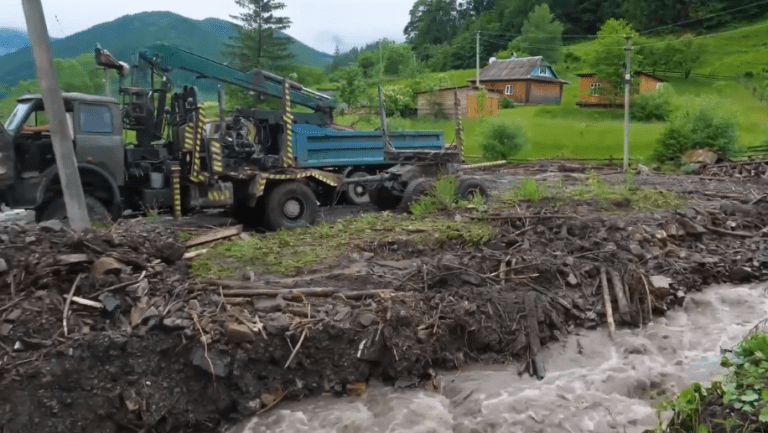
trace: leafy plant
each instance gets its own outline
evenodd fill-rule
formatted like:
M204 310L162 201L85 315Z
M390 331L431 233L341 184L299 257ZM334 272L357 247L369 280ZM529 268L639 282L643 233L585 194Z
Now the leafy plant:
M503 123L494 123L487 131L480 147L484 158L491 161L502 160L510 160L526 148L527 144L527 137L522 126Z
M724 356L720 364L728 369L728 379L724 386L723 403L730 403L737 409L747 412L758 412L760 422L768 422L768 334L760 332L747 337L734 349L735 359L732 360Z
M675 114L659 139L652 158L659 162L676 161L689 150L700 149L710 149L726 157L733 157L738 151L736 120L721 111L721 105L713 101L706 101L700 100L693 103L683 110Z
M503 109L511 109L516 107L516 104L514 100L510 98L501 98L500 104L500 108Z
M397 86L388 86L383 88L383 97L387 116L396 116L405 117L415 106L414 94L410 89L404 86L399 85Z
M664 86L661 89L637 96L632 100L631 107L631 115L633 120L638 121L665 121L669 119L675 110L675 97L674 92L670 86Z

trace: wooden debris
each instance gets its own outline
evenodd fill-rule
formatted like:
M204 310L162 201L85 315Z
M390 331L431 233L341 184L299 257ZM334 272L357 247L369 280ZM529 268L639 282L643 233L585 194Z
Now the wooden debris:
M243 225L237 225L239 226L230 227L214 231L191 239L184 244L188 248L195 247L222 240L238 236L243 232Z
M612 284L619 308L619 312L622 319L627 324L630 320L630 312L628 302L621 279L618 273L614 269L609 269L608 274L610 275Z
M612 340L615 336L616 329L615 324L613 317L613 311L611 303L611 299L607 281L606 271L604 267L601 267L600 272L600 279L602 286L604 304L606 315L607 322L609 327L609 334Z
M525 311L527 322L526 331L527 331L531 362L533 366L533 371L539 380L544 379L545 373L542 359L540 354L541 348L540 336L538 326L538 315L535 303L535 294L532 292L527 292L524 297Z
M63 311L63 330L65 338L68 335L67 322L69 310L73 295L82 277L82 274L79 274L71 288L66 300Z

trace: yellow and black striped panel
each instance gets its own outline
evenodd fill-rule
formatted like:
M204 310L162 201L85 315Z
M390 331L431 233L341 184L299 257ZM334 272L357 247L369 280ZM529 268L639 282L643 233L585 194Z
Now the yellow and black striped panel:
M494 162L490 162L474 164L469 165L465 166L465 168L470 169L485 168L492 167L496 167L505 165L509 162L505 161L496 161Z
M226 191L211 191L209 192L207 197L209 201L214 202L229 201L231 200L231 196L229 191L225 190Z
M283 120L285 127L285 152L283 162L284 167L293 167L294 162L292 142L293 130L292 131L293 120L290 96L290 91L288 81L284 79L284 104L285 110Z
M209 140L210 146L211 156L212 162L213 172L217 174L223 172L222 160L222 156L221 145L218 140Z
M177 165L172 165L172 176L173 202L173 212L174 218L178 219L182 216L181 201L180 178L181 167Z
M194 136L193 138L194 130L194 124L190 122L185 125L184 129L183 148L184 151L192 151L194 146Z

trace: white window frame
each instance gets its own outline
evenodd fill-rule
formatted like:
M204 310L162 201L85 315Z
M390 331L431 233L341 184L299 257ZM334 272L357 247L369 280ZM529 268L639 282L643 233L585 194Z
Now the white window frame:
M507 84L505 88L505 95L512 95L514 91L514 88L512 84Z
M656 89L659 90L663 88L665 83L661 82L658 82L656 86Z
M600 82L592 82L594 83L590 83L589 91L589 95L592 96L596 96L599 94L599 90L602 86Z

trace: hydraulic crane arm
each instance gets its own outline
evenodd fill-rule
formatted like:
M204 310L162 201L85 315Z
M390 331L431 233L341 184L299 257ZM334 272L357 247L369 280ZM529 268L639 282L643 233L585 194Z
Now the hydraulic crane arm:
M264 95L283 100L283 85L287 80L290 90L291 103L301 105L332 119L333 111L336 106L336 100L326 95L308 89L299 84L259 69L249 73L245 73L239 70L174 46L166 44L155 44L141 50L139 54L140 58L148 63L154 68L166 74L175 69L187 71L195 74L199 77L213 79L249 90Z

